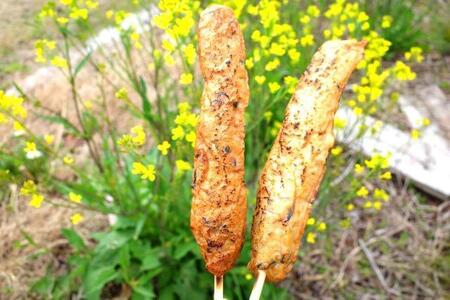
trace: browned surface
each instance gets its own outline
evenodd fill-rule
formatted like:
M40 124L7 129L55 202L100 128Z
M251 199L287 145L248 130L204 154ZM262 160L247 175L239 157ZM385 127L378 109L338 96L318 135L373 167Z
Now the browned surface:
M301 78L294 94L287 108L283 125L272 148L260 179L252 231L252 257L248 267L255 275L258 269L266 271L268 281L279 281L284 279L292 268L296 260L301 238L311 209L311 204L315 198L325 171L326 160L330 149L334 145L333 120L339 103L339 99L349 77L362 56L365 42L335 40L326 42L314 56L310 65Z
M245 51L242 33L231 9L220 6L211 6L201 14L198 31L200 64L205 83L201 104L200 122L197 131L197 139L195 151L193 183L193 197L191 213L191 228L205 260L207 269L215 275L222 275L232 267L240 252L244 240L246 217L246 190L244 180L244 110L248 103L249 93L247 73L244 67Z

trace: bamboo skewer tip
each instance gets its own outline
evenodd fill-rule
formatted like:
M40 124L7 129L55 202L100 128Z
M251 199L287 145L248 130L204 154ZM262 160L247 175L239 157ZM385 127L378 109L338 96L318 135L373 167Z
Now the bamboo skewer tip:
M223 300L223 276L214 276L214 300Z
M261 295L262 291L265 281L266 274L265 271L261 270L258 270L258 273L257 278L252 290L249 300L259 300Z

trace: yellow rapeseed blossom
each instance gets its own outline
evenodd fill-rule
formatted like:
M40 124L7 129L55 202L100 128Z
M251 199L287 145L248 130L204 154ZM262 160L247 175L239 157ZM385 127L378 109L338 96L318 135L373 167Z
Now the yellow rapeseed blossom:
M120 100L127 101L129 98L127 89L123 87L116 91L115 96L116 98Z
M301 54L299 51L293 48L288 50L288 55L292 63L295 63L299 61Z
M192 147L196 146L195 145L196 137L196 132L194 131L190 131L186 136L185 138L187 142L191 143Z
M33 194L30 201L29 200L29 205L32 207L36 208L40 208L44 200L44 199L43 195L39 194Z
M36 144L33 142L26 142L26 144L24 148L24 152L26 153L26 157L29 159L34 159L38 158L42 156L42 154L37 148Z
M64 156L63 160L64 164L68 165L72 165L74 162L74 158L72 156L68 155Z
M418 130L416 129L412 129L414 130L411 130L410 134L412 139L414 140L418 140L421 136L421 132Z
M312 34L308 34L300 38L300 43L303 47L310 46L314 45L314 36Z
M357 190L356 195L359 197L363 197L363 198L367 197L369 193L368 189L364 186L361 187Z
M188 85L192 83L193 81L193 75L190 73L182 73L180 77L180 83L183 85Z
M337 146L331 149L331 153L333 156L337 156L341 154L343 152L343 148L341 146Z
M406 60L413 60L419 63L421 63L422 62L424 58L422 54L423 50L419 47L412 47L409 51L404 54Z
M70 218L72 224L75 225L79 224L80 223L84 220L84 216L83 215L79 213L74 213L76 214L73 214Z
M68 65L67 60L62 57L58 55L54 57L53 57L50 62L52 62L50 63L56 67L63 69L67 69L68 67Z
M335 117L334 122L334 127L338 129L342 129L346 127L347 123L347 121L348 120L344 119L338 117Z
M365 169L364 166L363 166L359 164L355 164L354 168L354 172L359 175L363 173Z
M69 15L70 18L76 20L82 19L83 20L87 20L89 14L88 9L84 8L81 8L73 7Z
M353 211L354 209L354 204L350 203L346 206L347 211Z
M391 27L392 21L393 20L392 16L386 15L382 17L381 27L383 28L387 28Z
M304 24L308 24L311 20L310 16L309 15L305 15L301 17L300 16L299 22L300 20L300 23Z
M59 17L56 19L57 21L60 25L64 25L68 23L69 21L69 19L65 17Z
M295 91L296 86L298 81L298 79L292 76L285 76L284 79L284 83L286 84L288 92L291 94L293 94Z
M376 188L373 193L373 195L374 199L381 200L385 201L385 202L389 201L389 195L386 191L382 189Z
M190 163L183 160L176 160L176 167L178 171L182 172L191 170L191 166Z
M413 72L410 67L401 61L397 61L395 65L393 70L396 78L402 81L410 81L415 79L416 77L416 73Z
M308 14L309 15L314 18L317 18L320 14L320 9L315 5L309 5L306 10Z
M380 179L384 180L388 180L392 179L392 175L390 171L387 171L385 172L380 175L379 176Z
M52 144L54 140L54 136L49 134L45 134L47 135L44 135L44 140L46 143L46 144L50 145Z
M70 192L68 197L71 202L77 203L81 203L81 199L82 199L81 195L71 192Z
M163 141L163 143L162 143L157 146L157 148L161 153L161 154L165 156L166 155L168 154L168 150L169 150L171 146L169 142L167 141Z
M196 51L194 46L191 42L190 44L186 45L183 50L183 53L189 65L193 65L195 63L196 55Z
M136 126L135 126L130 130L133 135L131 140L134 145L135 146L139 146L137 147L144 145L146 140L146 136L143 127L144 126L138 125Z
M37 187L33 180L28 180L24 182L20 190L20 194L23 195L31 195L37 192Z
M316 241L316 235L315 233L309 232L307 235L306 239L307 243L314 244Z
M387 169L389 166L389 159L391 156L391 154L386 154L388 155L384 156L378 153L375 153L370 160L365 160L365 165L370 169Z
M270 93L274 94L275 93L281 88L280 84L277 82L269 82L268 86L269 86Z
M382 206L382 203L379 201L374 201L373 204L373 208L377 210L381 210Z
M363 206L363 207L369 209L367 208L372 208L373 204L372 201L365 201L364 205Z
M179 126L177 126L171 130L172 136L172 140L178 140L183 138L185 134L183 127Z
M430 123L430 119L426 118L423 118L421 122L421 126L425 127L429 126L431 122Z
M141 175L141 179L147 179L152 182L156 179L155 172L155 166L151 164L145 165L139 162L134 162L132 166L132 174L137 175Z
M254 67L254 62L252 57L251 57L247 59L246 58L245 64L246 68L250 70L251 69Z
M189 103L187 102L180 102L178 105L178 111L179 109L180 113L184 113L190 111L191 109L191 107Z
M254 77L256 82L260 85L261 85L265 82L266 78L264 75L258 75Z
M265 70L269 72L275 70L280 64L280 60L277 58L274 59L268 62L265 66Z
M315 218L311 217L309 219L308 217L307 224L308 225L314 225L316 221Z
M326 223L322 222L320 222L317 227L317 230L320 231L325 231L327 227Z

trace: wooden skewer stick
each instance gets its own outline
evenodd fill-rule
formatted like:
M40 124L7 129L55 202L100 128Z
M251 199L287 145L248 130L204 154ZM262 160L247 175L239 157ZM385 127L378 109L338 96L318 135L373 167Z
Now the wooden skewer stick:
M214 300L223 300L223 276L214 276Z
M258 270L258 275L255 283L252 290L249 300L259 300L262 292L263 287L265 280L266 275L265 271L261 270Z

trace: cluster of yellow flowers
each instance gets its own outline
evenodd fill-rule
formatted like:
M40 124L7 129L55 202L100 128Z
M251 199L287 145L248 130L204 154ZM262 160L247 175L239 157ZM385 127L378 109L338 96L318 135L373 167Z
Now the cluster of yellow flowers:
M152 182L156 179L155 172L155 167L153 164L149 164L145 165L143 163L139 162L134 162L132 168L132 174L137 175L141 175L141 179L146 179Z
M314 244L316 241L317 234L318 233L311 231L315 229L318 232L324 232L327 228L327 224L324 222L319 222L313 217L309 217L306 224L308 227L308 229L309 231L306 236L306 242L312 244Z
M98 1L88 0L59 0L59 7L56 2L49 2L45 5L43 7L39 15L42 18L51 18L55 20L59 25L64 26L68 24L70 20L87 20L89 16L89 11L97 8L99 4Z
M21 132L22 134L24 130L22 122L27 116L27 112L23 104L24 101L23 98L12 95L8 95L2 90L0 90L0 125L3 124L12 123L16 132Z
M39 193L36 185L33 180L28 180L23 183L23 185L20 190L20 194L26 196L30 196L29 206L36 208L40 208L43 202L44 202L44 198L42 194Z
M183 0L179 1L171 0L161 0L159 3L160 13L153 17L152 21L154 25L163 30L167 35L162 42L162 47L165 52L163 57L165 65L172 66L176 63L175 62L173 55L177 49L182 51L186 62L190 65L194 65L196 56L195 47L193 43L194 38L193 31L195 21L200 5L200 1L191 1ZM189 73L181 75L182 84L190 84L192 81L193 75ZM158 49L153 52L156 59L160 59L161 53Z
M139 125L138 125L131 128L130 133L132 134L124 134L117 142L120 147L124 150L131 150L144 145L146 141L146 134L145 134L143 126Z
M195 130L197 126L198 122L198 116L191 112L191 107L188 102L183 102L178 105L178 110L179 112L175 119L175 123L177 126L171 130L172 136L172 140L176 141L178 140L180 141L184 139L188 142L194 147L196 139L196 132Z

